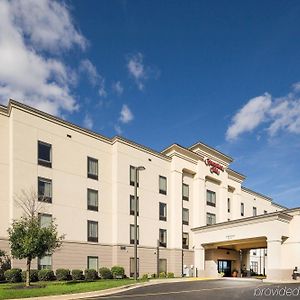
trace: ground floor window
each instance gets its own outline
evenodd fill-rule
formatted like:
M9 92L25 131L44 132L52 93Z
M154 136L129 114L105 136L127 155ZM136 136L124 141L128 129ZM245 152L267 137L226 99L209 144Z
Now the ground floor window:
M218 273L224 273L224 276L229 277L231 276L231 261L229 260L218 260Z
M50 255L45 255L45 256L39 259L38 260L38 268L39 270L44 269L52 269L52 256Z
M98 257L96 256L88 256L87 261L87 268L89 269L93 269L97 271L98 269Z
M167 273L167 259L159 259L159 273L163 273L161 272Z
M130 259L130 277L133 277L135 272L135 260L132 256ZM137 258L137 276L139 276L139 258Z
M256 273L257 275L258 273L258 262L256 261L251 261L251 264L250 262L252 272Z

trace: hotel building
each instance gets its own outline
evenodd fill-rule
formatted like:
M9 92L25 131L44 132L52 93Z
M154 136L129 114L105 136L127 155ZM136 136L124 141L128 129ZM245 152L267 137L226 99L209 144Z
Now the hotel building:
M23 190L35 189L43 203L40 215L42 224L55 217L59 233L65 235L63 246L52 255L34 261L34 268L61 268L78 269L108 267L115 265L123 265L127 276L133 276L134 210L134 166L144 166L145 170L139 173L138 184L138 247L139 275L156 273L158 261L160 271L174 272L176 276L185 275L215 277L220 272L230 275L233 269L251 269L251 250L256 249L267 249L267 258L265 266L267 277L274 279L291 278L293 268L300 265L300 236L297 230L300 226L300 208L288 209L274 202L268 197L244 187L245 176L230 168L233 159L217 150L199 142L189 147L174 144L159 152L121 137L108 138L65 121L10 99L8 106L0 106L0 249L9 251L7 229L13 220L22 216L22 210L16 205L15 198ZM25 267L22 261L13 260L13 267ZM159 261L157 249L159 243Z

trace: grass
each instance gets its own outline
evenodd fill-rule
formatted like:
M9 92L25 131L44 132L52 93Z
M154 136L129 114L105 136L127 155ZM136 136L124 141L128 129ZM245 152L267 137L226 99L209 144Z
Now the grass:
M105 280L104 279L91 282L78 282L74 281L62 282L54 281L56 282L40 282L32 283L33 288L21 288L25 285L22 283L6 283L0 284L0 299L6 299L23 298L45 296L64 294L68 294L84 292L98 291L111 288L118 287L126 285L135 283L135 281L131 279Z

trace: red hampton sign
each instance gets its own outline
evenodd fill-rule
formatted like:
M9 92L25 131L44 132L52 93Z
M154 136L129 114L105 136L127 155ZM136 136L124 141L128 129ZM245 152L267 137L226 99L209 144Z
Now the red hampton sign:
M204 161L207 166L210 166L210 172L213 173L217 174L218 176L220 173L220 171L224 172L224 167L221 165L207 158Z

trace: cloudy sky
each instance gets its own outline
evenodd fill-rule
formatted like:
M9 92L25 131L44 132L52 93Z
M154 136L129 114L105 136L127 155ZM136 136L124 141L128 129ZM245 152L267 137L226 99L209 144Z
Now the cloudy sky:
M246 186L273 197L277 202L291 207L300 205L300 2L296 0L222 1L183 1L163 0L146 1L106 0L100 1L0 0L0 103L7 104L9 97L18 100L110 137L118 134L160 151L173 142L188 146L200 140L232 156L235 160L231 167L247 176Z

